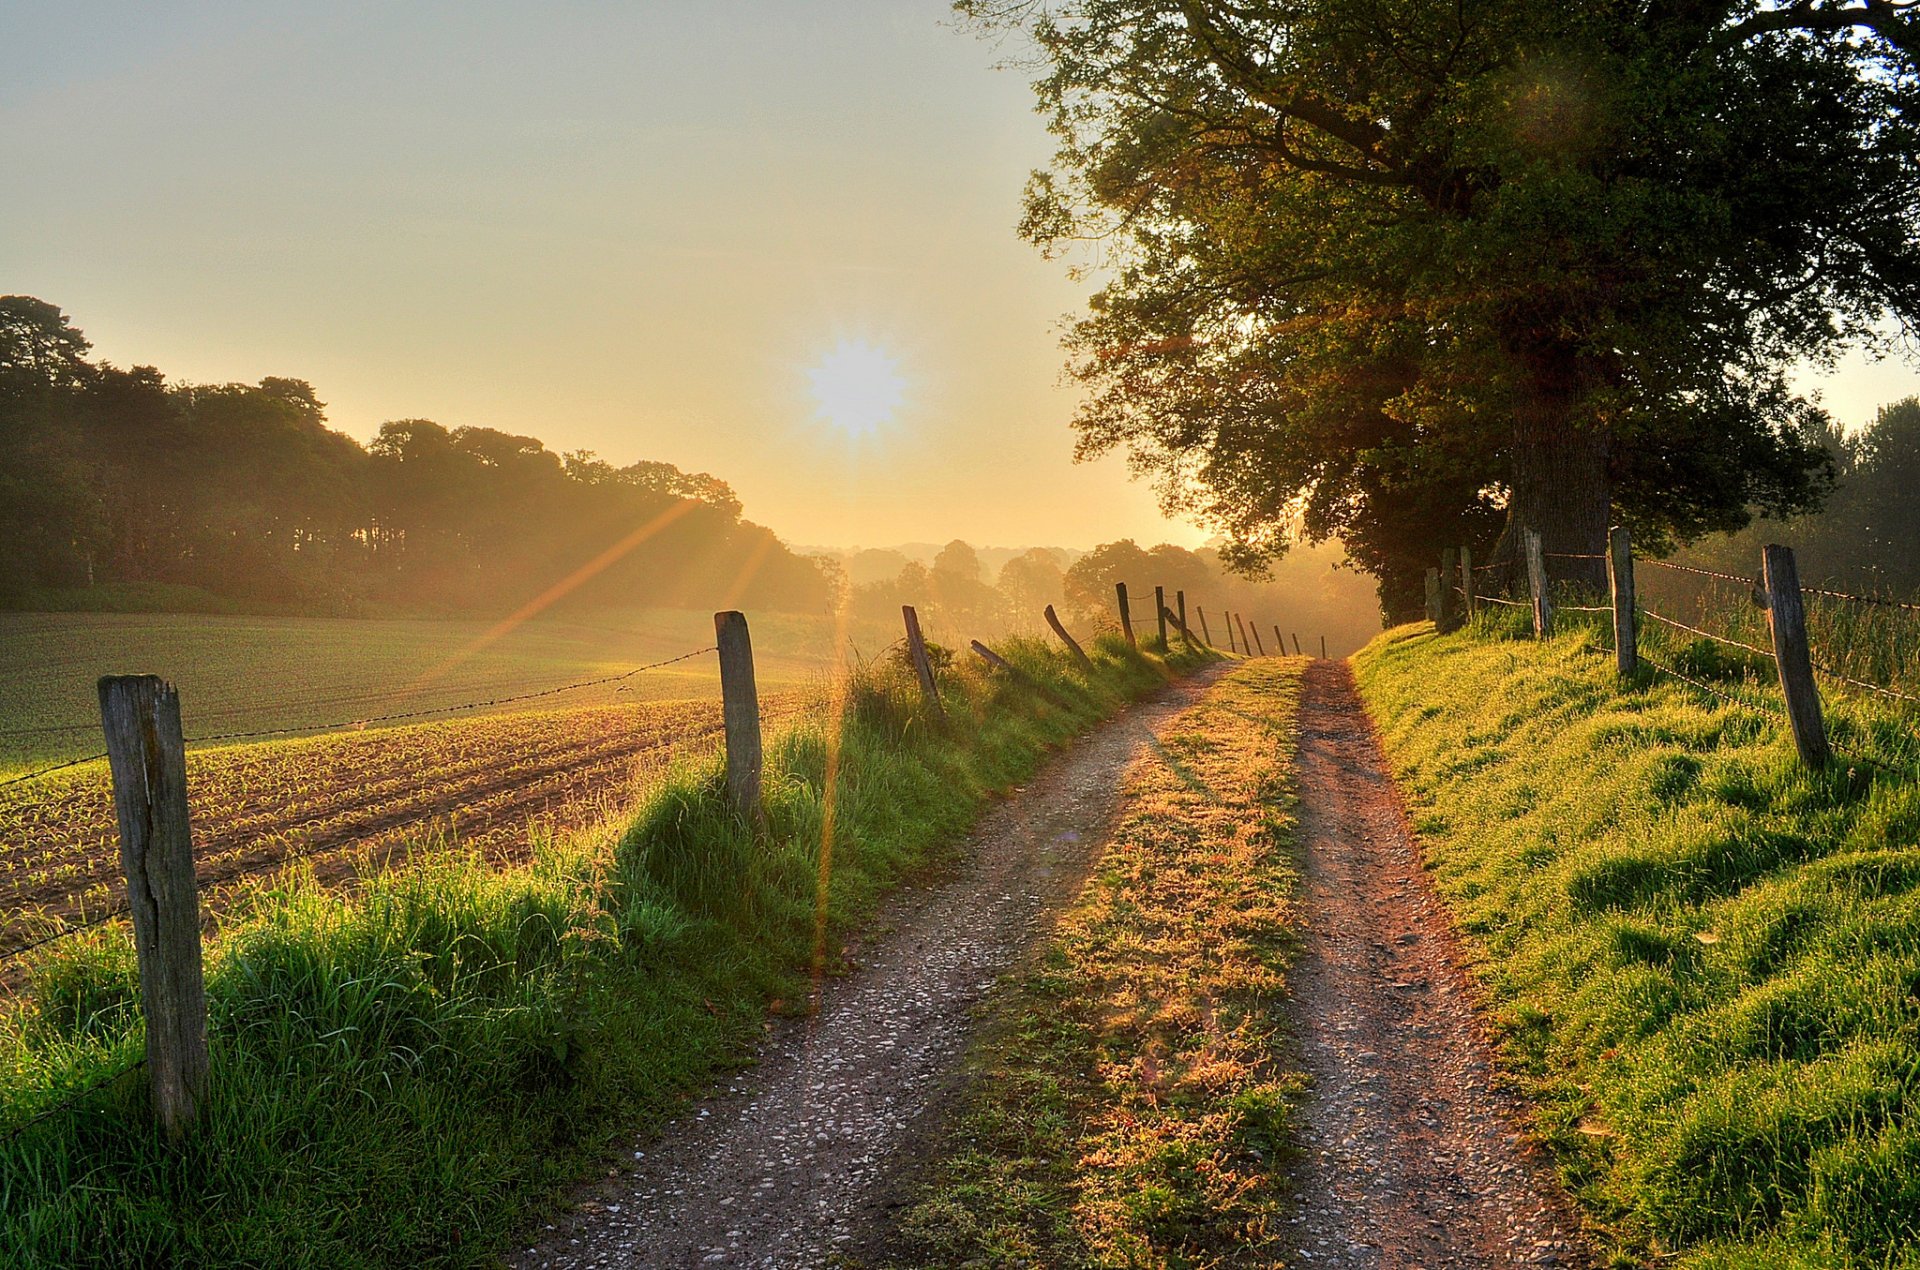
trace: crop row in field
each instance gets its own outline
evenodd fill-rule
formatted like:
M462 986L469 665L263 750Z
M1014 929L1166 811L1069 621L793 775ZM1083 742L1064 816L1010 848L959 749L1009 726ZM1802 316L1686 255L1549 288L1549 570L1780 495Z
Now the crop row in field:
M520 859L540 833L565 831L618 809L654 774L676 759L711 750L721 732L719 706L711 701L655 703L506 714L196 751L187 760L198 873L217 901L222 886L298 859L311 859L322 878L345 877L430 843L451 842L495 860ZM0 954L78 921L117 910L123 898L110 782L104 763L95 763L0 790ZM768 716L782 718L799 704L792 696L769 699Z
M94 681L108 673L160 673L179 688L189 738L280 729L317 733L390 713L448 711L468 703L600 679L713 644L711 614L673 610L639 609L527 621L510 627L473 620L310 619L166 614L0 614L0 777L93 753L101 749ZM756 664L763 690L791 688L820 678L836 661L836 631L828 619L774 615L754 618ZM716 696L718 667L713 657L699 656L613 683L569 691L517 707L580 707ZM878 632L858 642L878 648Z

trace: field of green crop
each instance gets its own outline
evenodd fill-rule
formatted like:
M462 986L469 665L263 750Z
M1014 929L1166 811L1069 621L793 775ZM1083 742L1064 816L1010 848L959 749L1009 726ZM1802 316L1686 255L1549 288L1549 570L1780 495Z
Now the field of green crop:
M142 1045L132 953L122 932L92 932L47 947L0 1028L0 1260L11 1266L472 1266L497 1264L507 1242L607 1151L611 1140L658 1122L760 1038L769 1009L806 1000L809 983L884 890L962 831L991 794L1027 780L1046 752L1198 659L1177 654L1169 663L1106 639L1083 667L1055 648L1016 640L1002 649L1028 678L1014 681L971 658L940 673L947 718L926 718L915 682L895 660L871 666L768 735L765 828L750 828L724 800L723 774L712 755L683 762L651 785L634 810L593 832L548 840L526 863L503 866L440 852L341 892L285 876L210 941L207 974L212 1069L203 1116L190 1142L176 1148L157 1134L142 1083L129 1073ZM506 716L534 736L547 731L545 720Z
M542 691L621 672L713 644L711 614L681 610L637 609L531 620L509 629L478 620L384 620L171 614L0 613L0 778L100 750L95 681L108 673L158 673L181 691L183 723L189 738L275 729L332 732L377 715L440 710L478 700ZM842 642L829 618L752 614L757 674L762 691L777 692L817 679L853 651L871 656L895 636L892 631L857 631ZM717 697L717 667L712 656L702 656L610 684L537 698L508 708L543 709Z

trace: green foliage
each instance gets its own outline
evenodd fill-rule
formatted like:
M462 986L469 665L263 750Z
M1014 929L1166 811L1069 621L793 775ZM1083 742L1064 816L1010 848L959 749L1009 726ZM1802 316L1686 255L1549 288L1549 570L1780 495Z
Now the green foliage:
M1540 1122L1579 1198L1630 1255L1669 1253L1680 1266L1920 1266L1920 1231L1912 1220L1920 1082L1920 786L1910 774L1810 773L1799 765L1783 725L1660 678L1622 688L1579 630L1541 645L1403 628L1383 636L1358 659L1360 683L1406 793L1433 878L1482 956L1479 966L1503 1025L1506 1058L1534 1087Z
M1105 643L1090 673L1037 646L1010 650L1053 694L1050 698L976 671L948 677L949 730L920 726L911 687L895 670L868 671L847 688L843 726L832 731L832 701L768 743L768 832L758 839L724 807L715 763L687 767L659 786L625 828L544 849L530 866L495 872L472 860L449 858L371 878L351 897L296 878L254 900L212 947L208 973L213 1072L202 1126L181 1149L160 1141L136 1073L0 1142L0 1259L10 1266L435 1266L492 1264L508 1241L615 1142L664 1119L721 1069L748 1055L772 999L802 1000L820 904L833 933L863 919L883 890L965 827L988 795L1028 776L1046 750L1164 679L1166 665ZM0 1025L0 1125L20 1125L68 1092L96 1085L137 1055L141 1044L124 935L57 944L30 983L28 1005ZM825 896L820 891L828 750L837 750L832 871Z
M150 366L126 371L86 361L87 342L56 307L30 297L4 296L0 305L0 528L10 548L0 559L0 595L18 605L104 584L155 584L196 589L270 610L338 614L383 604L412 610L517 608L564 578L566 602L627 602L636 594L661 605L734 603L791 611L817 612L828 600L827 578L762 527L743 521L738 497L718 478L647 460L618 469L588 453L556 455L534 438L413 418L386 423L370 447L329 428L313 387L301 380L269 376L256 385L170 385Z
M958 8L988 29L1025 28L1039 50L1038 100L1060 142L1054 164L1029 185L1024 235L1050 253L1097 239L1108 280L1068 338L1073 372L1090 390L1077 420L1084 454L1126 448L1172 506L1222 528L1241 559L1275 554L1296 538L1336 536L1378 578L1389 613L1415 611L1435 543L1468 543L1484 554L1505 523L1540 528L1551 551L1596 552L1617 510L1649 546L1744 524L1753 506L1786 513L1817 504L1826 476L1817 409L1794 391L1781 368L1872 334L1882 316L1920 317L1917 18L1892 5L1714 3L1679 7L1452 0L1069 0L959 0Z

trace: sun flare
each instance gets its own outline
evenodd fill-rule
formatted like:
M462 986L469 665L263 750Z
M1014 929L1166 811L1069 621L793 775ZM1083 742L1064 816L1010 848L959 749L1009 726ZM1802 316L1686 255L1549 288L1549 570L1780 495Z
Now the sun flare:
M817 414L849 439L867 439L892 422L905 400L907 385L899 360L887 348L861 340L842 340L806 372Z

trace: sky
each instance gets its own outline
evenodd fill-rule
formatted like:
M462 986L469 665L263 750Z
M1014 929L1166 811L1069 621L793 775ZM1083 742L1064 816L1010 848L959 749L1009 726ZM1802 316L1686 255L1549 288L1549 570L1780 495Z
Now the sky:
M752 518L803 544L862 545L962 537L978 543L1088 545L1122 536L1197 543L1197 530L1165 522L1119 458L1076 466L1057 330L1086 289L1015 236L1022 182L1051 149L1024 73L996 68L1006 53L951 24L944 0L717 0L523 5L463 2L443 4L0 5L0 288L60 304L106 359L201 383L290 375L313 382L334 426L365 439L385 420L417 416L538 436L556 450L590 449L617 463L656 458L729 480Z
M1060 321L1084 305L1086 289L1015 236L1020 186L1051 150L1023 71L999 67L1007 52L954 27L944 0L605 0L601 3L76 3L0 5L0 287L62 305L105 359L200 383L294 376L313 382L335 426L365 440L387 419L419 417L535 435L560 452L587 448L616 463L657 458L730 481L752 517L795 543L846 546L964 538L982 545L1088 545L1124 536L1196 545L1200 530L1165 520L1119 458L1072 463L1074 390L1061 382ZM1863 423L1880 403L1920 390L1913 365L1852 358L1835 375L1807 377L1842 422Z

